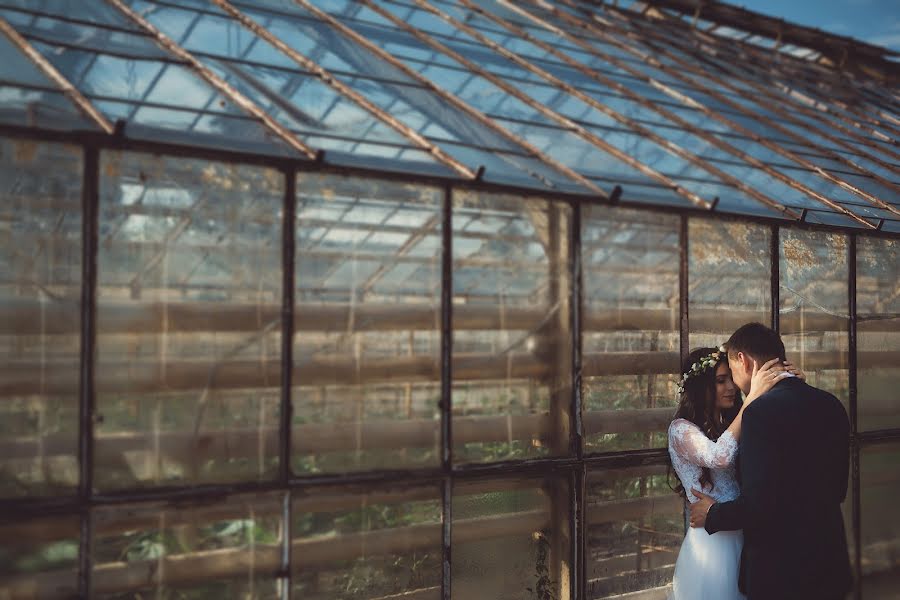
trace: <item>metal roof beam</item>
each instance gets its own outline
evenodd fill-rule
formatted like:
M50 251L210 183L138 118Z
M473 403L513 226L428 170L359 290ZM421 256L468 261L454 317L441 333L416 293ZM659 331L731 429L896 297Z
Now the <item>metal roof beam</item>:
M457 0L473 10L477 11L568 64L586 76L617 91L626 97L666 118L690 133L718 148L743 160L750 165L820 201L823 197L807 187L733 146L727 142L703 131L679 116L664 108L657 105L617 82L600 74L597 70L590 68L519 28L475 6L468 0ZM578 45L588 52L596 55L592 48L560 28L557 28L506 0L497 0L506 8L534 21L545 28ZM725 174L729 182L756 199L758 191L732 176ZM616 66L642 78L647 77L617 60ZM650 80L651 85L658 87L666 87L660 83ZM714 168L706 170L713 172L719 170Z
M706 161L597 101L596 99L528 60L508 50L470 26L445 13L425 0L412 0L420 7L438 16L520 67L541 77L561 90L660 146L665 151L709 172L727 184L734 186L770 208L796 218L792 211L775 200L748 186L736 178L711 165ZM649 176L668 185L693 202L706 208L713 208L711 205L666 176L645 165L627 153L603 140L569 118L557 112L504 82L508 91L589 142ZM499 18L493 20L523 38L527 33ZM462 4L470 10L484 14L479 7L468 0L461 0ZM532 38L527 41L557 55L556 50ZM470 62L470 68L480 69L487 76L498 78Z
M771 108L783 118L802 127L809 125L798 121L786 112L777 109L779 105L787 103L797 110L818 121L822 116L793 98L773 94L767 87L737 73L732 65L715 57L717 61L716 66L728 70L760 93L776 102ZM870 139L839 123L831 122L835 129L869 148L874 148ZM661 38L655 23L653 27L641 27L641 35L653 37L665 45L670 45L673 40ZM712 76L708 71L701 74L713 78L733 92L759 104L759 97L749 97L739 88ZM847 145L845 141L832 135L828 132L820 129L819 133L834 143L838 144L854 152L861 152L858 148ZM696 67L667 52L665 54L693 72L697 72ZM761 56L769 65L773 62L764 55L761 49L750 48L747 50ZM900 155L886 148L878 147L878 151L892 155L896 159L900 159ZM869 133L883 139L889 136L870 128ZM842 114L826 111L838 120L848 121ZM616 11L609 11L632 23L636 22L623 14ZM866 155L870 160L883 164L878 156ZM848 122L851 126L859 127L859 122ZM657 51L662 51L648 42L643 41ZM570 0L560 0L565 4L572 6ZM744 65L754 66L752 62L742 61ZM718 40L712 39L711 42L718 44ZM869 115L858 115L865 119ZM726 44L723 48L729 48Z
M118 10L139 27L151 35L160 47L187 63L193 71L215 89L221 93L237 106L262 123L264 127L292 148L311 160L317 158L317 152L305 144L292 132L274 119L260 107L206 67L203 63L182 47L125 4L122 0L106 0L106 2Z
M210 0L216 5L245 27L287 56L301 67L313 73L324 83L335 90L342 96L354 102L382 122L401 134L415 146L424 150L436 160L466 178L473 179L476 173L473 169L463 164L419 133L335 77L315 61L299 52L254 20L242 12L227 0Z
M59 87L61 92L73 102L78 110L82 112L87 118L107 134L112 134L115 126L64 76L38 51L4 19L0 16L0 30L10 41L16 47L46 76Z
M507 130L478 110L456 96L440 87L429 79L407 66L401 61L352 29L306 0L293 0L316 17L402 72L468 115L484 126L498 134L515 145L523 149L528 156L548 166L606 199L609 197L608 193L596 184L573 169L547 155L536 147ZM361 0L365 5L382 14L383 10L367 0Z
M360 0L371 9L403 29L427 45L452 58L476 74L563 126L564 129L584 139L599 149L611 155L687 198L694 204L706 209L711 208L712 204L684 188L666 176L639 161L586 130L582 126L535 100L503 79L489 72L426 33L410 25L392 13L380 7L370 0ZM463 24L441 13L426 3L417 3L425 10L450 19L455 27L475 36L480 35Z
M582 49L644 81L670 96L720 122L772 151L789 159L828 181L845 188L880 208L899 214L895 207L833 175L815 164L780 145L768 140L718 112L711 109L687 95L674 89L631 67L626 63L598 50L592 45L572 36L568 36ZM794 140L806 144L805 139L734 102L716 91L679 72L667 70L670 75L725 104L737 111L756 119ZM853 215L854 220L860 220L855 214L815 191L770 167L763 162L734 148L744 160L774 177L844 214ZM654 59L630 47L587 22L580 21L553 7L552 14L581 28L589 28L593 34L656 67L661 67ZM842 162L892 189L897 189L896 184L862 169L826 148L815 147L829 157ZM551 28L551 30L561 35L568 35L565 31L546 22L524 10L523 13ZM655 107L656 112L669 112L659 107ZM561 0L566 4L573 5L567 0ZM873 227L867 221L866 227Z

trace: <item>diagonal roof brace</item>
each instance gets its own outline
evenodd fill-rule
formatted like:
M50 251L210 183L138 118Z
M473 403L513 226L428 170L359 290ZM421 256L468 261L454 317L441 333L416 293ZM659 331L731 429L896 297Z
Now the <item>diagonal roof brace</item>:
M294 61L302 68L311 72L318 76L320 80L334 89L343 96L354 102L372 114L378 119L404 136L414 145L424 150L440 162L463 176L471 179L475 179L475 171L453 157L419 133L342 82L315 61L297 51L260 24L242 12L227 0L210 0L248 29L273 46Z
M838 179L792 152L759 136L742 125L709 108L686 95L677 91L645 74L638 72L621 61L597 50L591 45L573 36L567 36L582 49L626 71L671 96L752 139L769 149L786 157L828 180L839 185ZM739 150L747 162L835 210L870 228L875 226L846 208L799 182L769 167L765 163ZM555 16L586 30L617 47L629 52L647 63L658 67L658 63L655 59L612 38L587 20L575 23L575 18L556 8L548 5L542 0L532 0L532 3L550 11ZM668 70L669 74L749 116L756 116L744 108L679 72ZM844 188L854 191L880 208L894 212L896 208L844 182ZM516 9L522 14L546 28L557 33L567 34L524 9ZM576 7L571 0L562 0L565 5ZM769 121L764 121L775 128Z
M0 31L36 65L41 72L60 87L62 92L75 104L78 109L107 134L112 134L115 129L113 124L70 82L38 51L4 19L0 16Z
M189 52L182 47L125 4L122 0L105 0L111 5L154 38L159 46L187 63L197 75L230 100L237 106L262 123L264 127L301 154L311 160L315 160L318 152L308 146L287 128L280 124L265 111L213 72Z
M724 151L749 161L747 155L728 144L700 130L677 115L658 106L619 83L604 76L543 41L536 38L521 28L479 7L469 0L456 0L470 9L482 15L577 70L585 76L613 89L642 106L660 114L700 139ZM598 102L592 96L588 96L579 90L577 97L581 100L678 156L696 165L765 205L793 216L792 212L775 200L737 178L712 165L703 158L683 149L643 126ZM531 19L530 13L504 0L496 0L505 8ZM753 165L761 168L771 175L777 175L757 160ZM566 32L554 30L551 26L540 23L550 30L568 39ZM784 177L787 183L794 183L789 178ZM713 207L719 202L715 200Z
M597 194L604 199L608 199L608 193L595 183L571 168L552 158L530 143L499 125L486 115L458 97L437 85L433 81L407 66L401 61L332 16L306 0L294 0L295 3L308 11L316 17L402 72L468 115L481 124L525 151L532 158L548 166ZM367 0L359 0L367 6L383 15L382 9Z
M460 55L423 32L418 32L430 41L433 47L437 47L481 76L535 109L601 150L611 155L653 179L669 187L701 208L710 209L711 203L685 188L670 178L638 160L588 130L568 117L552 109ZM621 116L552 74L526 60L496 43L479 32L424 0L412 0L418 7L435 15L524 69L545 79L570 95L613 118ZM656 142L667 151L689 161L687 154L668 141L660 143L657 138ZM781 213L789 210L773 200L769 200L770 206ZM633 128L647 137L655 136L650 131ZM467 2L466 6L471 9L472 5Z

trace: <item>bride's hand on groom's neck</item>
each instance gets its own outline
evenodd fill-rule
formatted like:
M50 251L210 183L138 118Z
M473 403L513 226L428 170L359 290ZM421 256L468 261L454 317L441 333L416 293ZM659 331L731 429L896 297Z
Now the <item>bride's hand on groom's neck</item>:
M753 401L768 391L779 381L785 377L791 376L791 372L781 363L780 359L777 358L769 360L760 367L754 358L750 390L744 402L744 407L748 406Z

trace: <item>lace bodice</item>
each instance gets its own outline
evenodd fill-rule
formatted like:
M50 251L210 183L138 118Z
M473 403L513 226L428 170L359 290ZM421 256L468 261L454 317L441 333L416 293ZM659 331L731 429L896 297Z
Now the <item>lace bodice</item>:
M728 430L722 434L717 441L710 440L698 426L684 419L675 419L670 426L668 433L668 449L674 469L686 491L688 500L692 503L698 499L690 492L693 487L711 496L717 501L728 501L739 497L740 491L736 478L735 464L738 448L738 442ZM713 486L702 488L699 483L703 467L709 468Z

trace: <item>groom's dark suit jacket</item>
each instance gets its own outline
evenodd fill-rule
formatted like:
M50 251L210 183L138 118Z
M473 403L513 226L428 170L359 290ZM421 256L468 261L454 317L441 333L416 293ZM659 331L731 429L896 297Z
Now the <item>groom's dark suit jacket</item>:
M723 530L744 529L744 545L741 561L739 587L751 600L785 600L842 598L852 586L851 575L841 508L847 492L849 468L849 423L846 411L833 395L808 385L800 379L787 378L756 400L744 411L738 461L741 496L733 501L714 504L708 512L705 528L710 534Z

